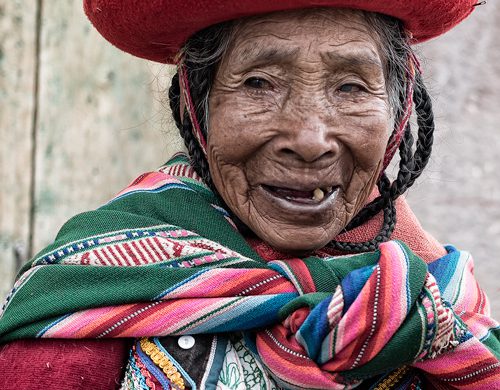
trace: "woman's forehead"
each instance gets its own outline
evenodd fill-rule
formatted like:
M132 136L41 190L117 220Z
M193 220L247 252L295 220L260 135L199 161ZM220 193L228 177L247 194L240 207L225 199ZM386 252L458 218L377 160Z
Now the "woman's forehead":
M262 63L291 61L299 56L319 54L324 61L345 62L353 63L358 62L381 66L378 50L379 43L378 36L369 25L360 11L342 10L305 10L275 13L244 20L237 23L233 32L233 37L228 53L232 58L228 61Z

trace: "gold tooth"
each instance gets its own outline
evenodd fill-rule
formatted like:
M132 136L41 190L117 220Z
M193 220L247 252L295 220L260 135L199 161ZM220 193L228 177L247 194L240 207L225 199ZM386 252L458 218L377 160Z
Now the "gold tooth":
M321 188L316 188L313 193L313 199L317 201L321 201L325 196L325 194Z

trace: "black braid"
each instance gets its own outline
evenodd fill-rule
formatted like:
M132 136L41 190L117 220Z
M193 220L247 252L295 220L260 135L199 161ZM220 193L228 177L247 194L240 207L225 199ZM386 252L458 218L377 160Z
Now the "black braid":
M422 81L420 76L418 76L415 88L414 100L417 114L418 136L415 157L415 172L410 185L418 178L426 166L430 158L434 137L435 125L431 99Z
M373 251L377 249L379 244L388 240L392 234L396 223L396 210L394 201L388 196L390 187L390 182L388 178L384 173L381 177L378 183L378 187L381 194L381 199L385 201L386 203L382 209L383 211L383 222L378 234L375 238L369 241L361 242L342 242L333 240L327 245L335 249L350 252L362 252Z
M177 73L173 76L169 94L170 106L175 123L183 139L191 160L192 165L195 171L211 189L213 185L208 169L208 163L204 157L203 152L194 135L193 134L191 121L186 110L183 120L181 122L180 109L180 95L179 76Z
M192 123L187 110L185 110L183 119L181 122L180 105L180 92L179 75L177 72L172 79L169 91L169 96L170 106L174 120L189 154L193 168L209 188L217 194L217 192L210 175L208 162L204 154L202 149L194 135ZM188 84L193 102L199 102L203 96L207 96L215 71L212 67L198 67L187 59L184 64L187 70ZM201 104L195 106L195 115L201 128L206 138L206 124L204 108Z

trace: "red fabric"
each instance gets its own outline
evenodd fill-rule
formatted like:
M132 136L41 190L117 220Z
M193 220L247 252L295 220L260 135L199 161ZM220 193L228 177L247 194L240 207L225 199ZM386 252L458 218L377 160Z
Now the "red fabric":
M452 28L470 14L478 0L307 0L142 0L84 0L84 9L91 22L104 37L119 48L136 56L159 62L173 63L176 55L185 41L196 32L211 25L224 21L260 14L283 10L318 7L329 7L359 9L390 15L403 21L407 30L412 34L415 42L420 42L440 35Z
M119 388L131 344L130 340L124 339L108 339L94 340L30 339L12 342L0 347L0 389L5 390L75 390L79 389L108 390Z

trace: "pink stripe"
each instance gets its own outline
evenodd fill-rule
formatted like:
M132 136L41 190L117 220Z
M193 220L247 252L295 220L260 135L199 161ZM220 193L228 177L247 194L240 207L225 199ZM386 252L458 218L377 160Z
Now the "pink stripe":
M144 191L156 189L168 184L182 184L182 181L181 181L172 175L157 171L145 174L140 181L126 188L117 194L114 198L116 198L125 194L136 191L144 190Z
M472 338L461 344L454 349L438 356L433 359L428 359L421 362L417 362L412 365L439 378L451 376L455 373L459 376L468 371L470 367L476 363L489 360L493 361L497 361L490 351L475 338ZM450 382L455 386L465 389L474 389L487 390L492 389L490 380L483 384L475 383L468 385L464 385L460 386L460 382ZM497 375L497 384L498 382L498 373Z
M405 319L406 311L406 297L405 303L401 304L402 296L396 292L404 293L406 280L404 255L401 251L399 245L394 243L380 244L381 257L379 263L358 296L341 319L338 326L335 350L335 360L328 363L328 370L339 370L352 369L351 364L361 365L377 354L394 334ZM358 338L363 331L366 338L364 341ZM376 303L373 307L370 303L374 298ZM353 348L362 347L358 351Z
M258 333L256 342L259 355L265 364L278 377L283 378L295 388L322 389L344 389L347 387L335 380L339 378L321 369L311 360L294 355L286 350L282 349L281 345L289 346L289 342L286 341L286 336L287 330L279 325L273 328L272 334L274 341L268 333L262 332ZM303 374L307 371L307 375Z
M175 301L175 305L171 305L168 301L156 307L154 311L147 313L147 315L134 322L134 324L120 333L120 337L139 337L153 335L161 336L174 334L191 322L197 323L182 331L187 334L195 328L209 321L213 321L214 317L208 315L203 321L195 321L220 307L234 300L234 298L221 298L215 299L211 298L201 299L184 299ZM221 315L229 310L233 310L233 305L229 305L226 309L217 311L217 315Z
M112 306L105 307L86 310L75 313L61 321L47 331L42 337L47 338L79 338L78 335L82 330L84 328L90 324L94 325L104 318L108 318L107 314L112 314L116 312L116 308Z

